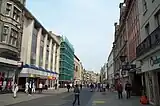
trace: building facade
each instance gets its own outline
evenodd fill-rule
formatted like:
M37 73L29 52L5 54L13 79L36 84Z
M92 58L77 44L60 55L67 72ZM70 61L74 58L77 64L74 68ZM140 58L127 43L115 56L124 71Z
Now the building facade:
M61 38L60 45L60 74L59 78L60 82L62 85L67 82L70 81L68 82L72 82L74 78L73 79L74 75L74 50L73 46L68 40L66 37L62 36L63 37L59 37Z
M128 72L126 70L122 70L122 65L123 65L127 63L127 58L126 58L128 54L127 43L127 41L128 37L127 39L126 25L125 20L126 22L126 5L125 7L124 3L120 3L119 6L120 10L120 14L119 25L117 23L113 24L115 25L115 33L114 37L113 50L114 68L115 84L119 81L121 82L124 87L125 83L125 82L129 80Z
M108 71L107 73L108 64L106 63L101 67L100 72L100 82L103 82L108 79Z
M108 74L108 79L107 80L110 85L114 84L114 67L113 54L113 50L111 50L110 54L109 54L107 62L108 64L107 72Z
M136 67L135 63L136 65L136 48L140 42L140 30L139 15L138 4L138 0L124 0L125 8L126 11L124 12L125 16L125 21L124 21L126 25L126 29L127 41L127 49L126 62L128 63L124 65L128 66L126 65L131 66L135 66L131 68L126 70L127 72L128 70L129 80L131 82L132 86L132 94L135 95L141 95L141 92L140 87L142 86L141 77L142 76L139 72L139 74L136 73L136 70L139 70L139 68L134 68Z
M24 18L23 31L21 51L21 61L22 61L24 65L23 68L20 73L19 76L18 84L20 89L24 89L25 87L25 83L28 82L32 84L34 83L37 88L38 86L38 84L41 83L44 85L46 85L50 88L53 88L55 83L58 83L59 75L59 61L60 45L57 40L54 34L48 32L38 21L25 7L24 12Z
M149 98L149 102L152 104L156 105L160 105L160 99L159 101L160 95L160 69L159 65L160 63L159 59L160 53L160 47L159 43L160 39L160 1L158 0L138 0L138 4L140 16L140 36L141 41L136 50L137 62L136 60L137 66L139 66L141 70L141 73L144 73L144 75L142 78L144 89L145 87L146 94Z
M79 59L75 54L74 56L74 84L80 84L82 79L81 79L82 65Z
M6 81L7 81L7 88L11 86L11 83L15 81L15 75L18 70L18 62L20 62L21 41L22 37L23 27L23 9L25 4L25 0L0 0L0 33L1 31L0 38L0 86L3 86L3 82Z

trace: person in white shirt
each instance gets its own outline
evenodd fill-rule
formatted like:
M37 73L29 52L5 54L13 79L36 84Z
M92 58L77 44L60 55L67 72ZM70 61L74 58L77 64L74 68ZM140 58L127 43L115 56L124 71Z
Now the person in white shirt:
M70 83L70 87L72 90L72 83Z
M17 96L18 89L19 89L17 84L15 82L14 86L13 90L14 88L13 93L13 97L16 98Z
M4 91L6 87L7 81L5 79L3 82L2 91Z
M33 81L32 88L32 93L33 93L37 92L35 90L36 86L35 88L35 83Z
M105 93L106 89L106 84L104 82L103 86L103 90Z
M40 81L39 88L39 92L42 93L43 85Z
M25 87L25 91L28 95L29 84L30 83L26 82Z

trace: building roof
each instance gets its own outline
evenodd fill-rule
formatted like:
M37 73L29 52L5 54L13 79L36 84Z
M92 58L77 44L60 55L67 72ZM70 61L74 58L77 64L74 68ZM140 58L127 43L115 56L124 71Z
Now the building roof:
M81 60L74 54L74 57L79 61Z
M59 43L56 39L56 37L52 36L54 35L56 36L58 36L52 33L51 35L50 31L47 31L44 27L35 17L36 16L32 16L34 15L25 7L24 8L24 16L35 21L35 25L43 29L43 32L47 34L51 37L52 37L55 42L59 45ZM53 35L52 35L52 34L53 34Z

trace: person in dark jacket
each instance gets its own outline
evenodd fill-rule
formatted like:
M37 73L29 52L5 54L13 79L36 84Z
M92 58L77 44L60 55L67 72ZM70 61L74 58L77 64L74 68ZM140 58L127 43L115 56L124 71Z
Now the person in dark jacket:
M116 86L116 89L118 93L118 98L121 99L123 98L122 94L123 90L123 87L121 83L122 82L118 82Z
M69 92L71 87L69 83L67 85L68 92Z
M80 105L80 97L79 99L80 95L80 90L77 84L76 84L74 88L74 94L75 98L73 102L73 106L74 106L77 100L78 100L78 105Z
M125 90L127 95L127 99L131 97L131 84L127 81L125 85Z
M82 84L80 84L80 88L82 91Z

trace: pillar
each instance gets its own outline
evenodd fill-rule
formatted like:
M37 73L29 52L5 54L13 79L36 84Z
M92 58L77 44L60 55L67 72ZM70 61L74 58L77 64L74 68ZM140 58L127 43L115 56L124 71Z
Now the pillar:
M28 36L28 40L27 43L28 41L27 45L24 46L27 46L27 50L26 59L26 64L30 64L31 58L31 51L32 41L33 31L34 25L34 21L32 20L28 26L26 30L26 31L23 32L27 32L22 35L25 36L25 35ZM25 29L24 28L24 30L25 30ZM29 35L26 35L27 34Z
M46 69L51 70L51 61L52 55L51 57L52 53L52 39L50 39L49 46L49 50L48 63L48 68Z
M59 84L59 68L60 58L60 46L57 47L56 62L56 71L58 74L56 75L57 77L57 84Z
M59 73L59 65L60 53L60 47L57 47L56 62L56 72Z
M37 42L36 55L36 66L39 66L39 62L40 52L40 45L42 33L42 28L40 28L38 32L37 38Z
M55 68L56 58L56 43L54 43L53 48L53 55L52 53L53 57L52 55L53 60L52 65L52 70L56 72Z
M43 68L45 69L46 58L46 54L47 44L48 35L46 34L44 39L44 43L43 56Z

